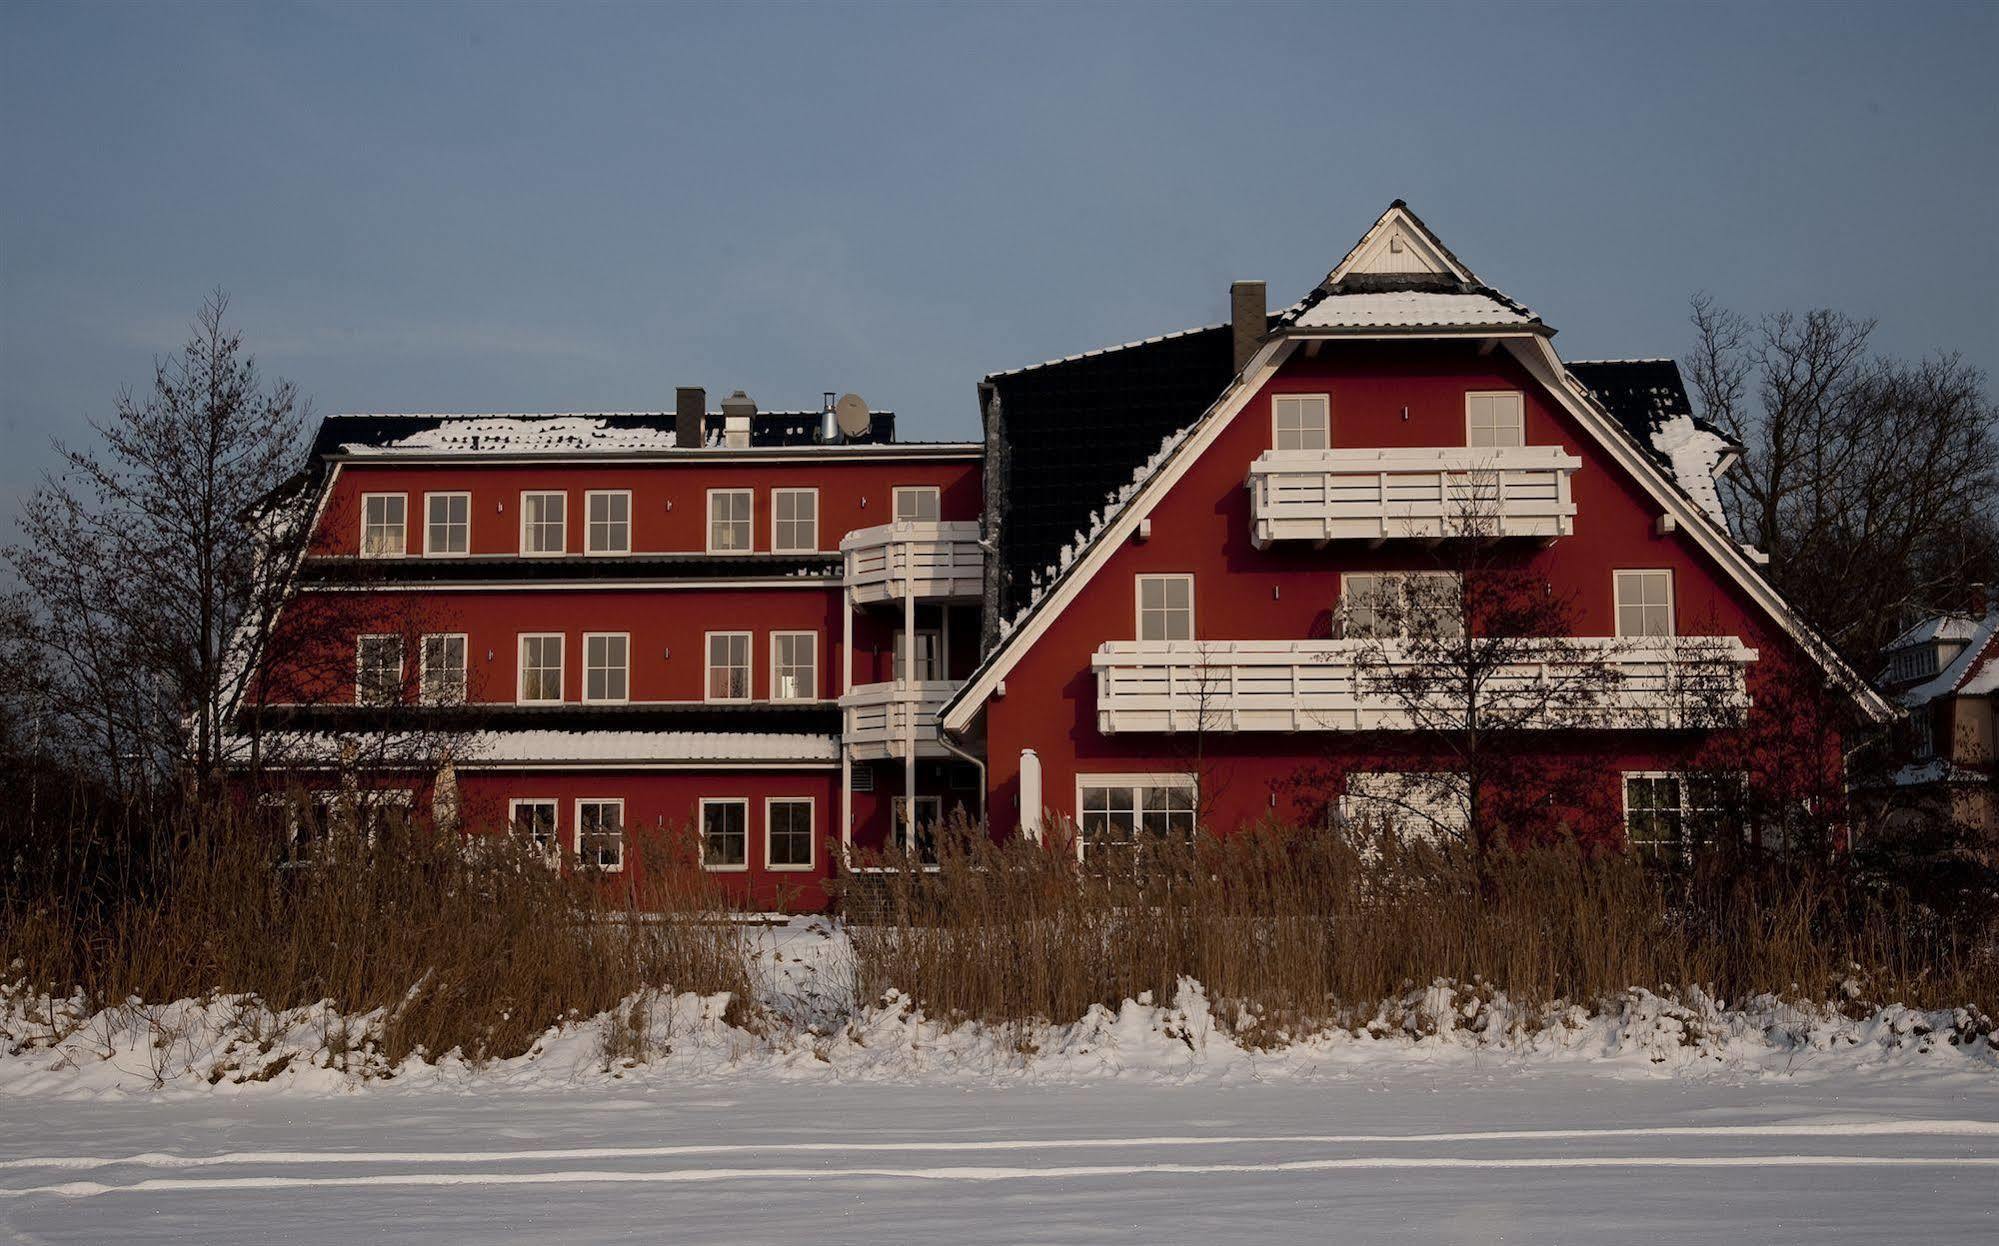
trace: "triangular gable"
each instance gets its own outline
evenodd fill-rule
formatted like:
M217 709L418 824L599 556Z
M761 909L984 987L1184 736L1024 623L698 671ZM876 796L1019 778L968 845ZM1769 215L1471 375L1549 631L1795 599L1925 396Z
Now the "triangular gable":
M1446 277L1471 286L1481 283L1401 200L1396 200L1329 274L1320 288L1332 289L1349 276Z
M1491 332L1613 461L1617 462L1708 556L1856 701L1863 711L1883 723L1895 717L1895 709L1793 610L1729 535L1665 475L1664 469L1625 434L1613 415L1570 374L1543 333L1515 330ZM962 731L1018 659L1138 527L1139 523L1276 373L1302 341L1315 335L1294 326L1278 330L1124 504L1115 519L1101 527L1018 620L939 715L946 730ZM1444 257L1450 253L1398 200L1327 279L1332 283L1383 228L1397 218L1412 222ZM1457 271L1470 274L1451 257Z

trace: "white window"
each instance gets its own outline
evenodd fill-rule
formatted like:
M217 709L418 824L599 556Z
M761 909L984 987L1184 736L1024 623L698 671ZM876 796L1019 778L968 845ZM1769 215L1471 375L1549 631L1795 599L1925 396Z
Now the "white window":
M1933 707L1926 703L1909 709L1907 716L1907 725L1911 756L1918 761L1926 761L1935 757L1935 741Z
M747 869L747 799L703 799L700 803L702 838L702 866L709 870L739 871Z
M463 556L469 553L469 524L470 494L463 492L426 494L426 527L424 553L432 557Z
M1342 635L1347 638L1417 638L1431 640L1460 637L1464 633L1460 581L1454 572L1428 572L1352 573L1342 575L1339 614Z
M1273 445L1274 450L1324 450L1329 448L1329 395L1276 395L1272 399Z
M582 799L577 801L576 852L578 862L585 867L610 872L622 871L624 842L624 801L620 799Z
M456 704L465 701L467 690L467 637L463 634L432 634L423 637L420 658L420 684L423 701L430 704Z
M1477 448L1519 447L1524 445L1524 419L1523 396L1517 392L1473 392L1466 395L1467 446Z
M1614 573L1617 633L1621 637L1661 637L1674 635L1672 572L1668 570L1620 571Z
M1464 838L1469 824L1468 790L1464 774L1456 772L1361 772L1348 774L1339 807L1341 817L1349 823L1375 830L1392 829L1409 836L1435 840L1447 837Z
M1624 775L1624 797L1627 838L1632 847L1669 864L1686 864L1699 847L1742 834L1745 777L1739 774L1637 772Z
M1142 641L1190 640L1194 637L1193 577L1189 575L1139 575L1137 579L1137 638Z
M631 549L631 495L629 491L588 491L586 495L586 553L594 555L611 555L628 554Z
M583 697L585 701L622 703L628 699L629 683L629 635L624 633L585 633L584 638L584 671L585 683Z
M750 660L751 634L747 632L713 632L706 635L706 700L711 701L743 701L752 698Z
M361 703L374 704L394 703L401 699L403 675L403 642L399 635L362 635L357 637L357 669L356 700Z
M405 494L370 493L362 495L362 523L359 554L365 558L403 557L406 552L407 534L406 512L407 498Z
M766 802L766 867L773 870L810 870L814 864L814 802L808 798L768 798Z
M896 679L905 681L930 682L942 680L944 675L941 635L938 631L918 629L912 670L908 634L900 629L894 635L894 671Z
M731 552L750 552L754 548L752 515L753 491L746 489L708 491L708 551L712 553Z
M810 488L773 490L773 550L777 552L816 552L819 546L818 529L818 490Z
M815 700L818 696L816 673L817 632L774 632L771 636L771 652L772 670L771 694L772 700Z
M1195 829L1197 784L1194 775L1175 774L1087 775L1078 776L1077 796L1079 853L1086 858L1110 853L1128 855L1140 844L1150 840L1189 839Z
M559 856L558 819L558 802L552 799L516 798L509 801L509 824L536 854L553 860Z
M938 522L941 516L941 489L936 486L900 486L893 489L893 519L897 522Z
M519 677L518 700L522 703L555 703L563 700L563 676L564 636L560 634L522 634L519 639Z
M521 535L521 553L526 556L551 556L566 553L566 493L550 491L522 492L521 499L522 522Z

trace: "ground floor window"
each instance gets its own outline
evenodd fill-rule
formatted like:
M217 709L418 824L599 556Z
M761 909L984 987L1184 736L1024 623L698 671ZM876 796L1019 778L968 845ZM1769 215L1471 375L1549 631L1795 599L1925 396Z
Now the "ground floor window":
M766 801L766 867L773 869L810 869L814 863L814 803L808 798L774 798Z
M707 799L700 802L703 868L713 870L742 870L747 868L747 823L748 801L743 799Z
M1469 804L1466 780L1460 772L1365 772L1348 774L1338 810L1346 823L1374 830L1392 829L1406 835L1432 839L1465 836L1469 823Z
M516 834L520 835L535 853L553 860L558 854L558 805L554 799L515 799L510 802L509 821Z
M1624 775L1625 827L1632 847L1667 864L1688 864L1697 848L1741 836L1744 820L1745 778L1738 774L1642 772Z
M621 871L623 864L624 836L624 802L620 799L585 799L577 801L576 852L579 864L609 872Z
M913 811L906 796L896 796L892 800L893 840L910 852L923 864L938 864L937 834L942 821L942 799L934 796L916 796Z
M1190 839L1195 826L1197 785L1194 775L1083 775L1078 780L1079 851L1086 859L1108 853L1127 854L1148 840Z

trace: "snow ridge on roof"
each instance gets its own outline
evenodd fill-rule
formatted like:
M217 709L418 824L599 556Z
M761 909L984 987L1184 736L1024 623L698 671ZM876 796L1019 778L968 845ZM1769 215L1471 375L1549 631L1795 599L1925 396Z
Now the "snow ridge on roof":
M1515 326L1535 323L1535 317L1509 302L1485 293L1466 293L1423 290L1332 293L1298 314L1291 324L1298 328L1434 328L1472 326Z
M1971 640L1979 631L1980 621L1975 615L1941 614L1925 619L1898 635L1883 647L1883 652L1891 652L1902 648L1939 641L1964 642Z
M465 768L504 764L743 762L831 763L838 760L837 737L825 733L528 729L474 732L447 738L454 763ZM341 756L342 734L334 731L282 731L265 736L266 754L301 760L332 760ZM431 763L446 740L434 735L415 733L381 741L380 755L385 762ZM247 737L235 737L234 747L247 756Z
M408 451L466 453L506 453L568 451L660 451L677 447L672 429L611 426L605 418L582 416L493 416L449 419L435 427L416 432L379 447L356 443L342 446L347 453L375 454Z
M1929 681L1898 694L1896 700L1908 707L1919 706L1941 696L1952 694L1976 696L1999 693L1999 607L1995 607L1979 620L1965 647L1943 671Z

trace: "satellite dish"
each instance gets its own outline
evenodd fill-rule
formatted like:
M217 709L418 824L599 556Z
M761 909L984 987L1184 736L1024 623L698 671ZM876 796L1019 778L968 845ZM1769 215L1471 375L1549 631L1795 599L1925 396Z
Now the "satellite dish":
M866 403L858 394L848 393L839 398L834 409L838 425L844 436L850 439L860 437L871 430L871 414Z

